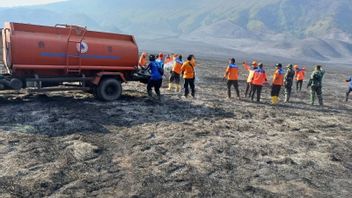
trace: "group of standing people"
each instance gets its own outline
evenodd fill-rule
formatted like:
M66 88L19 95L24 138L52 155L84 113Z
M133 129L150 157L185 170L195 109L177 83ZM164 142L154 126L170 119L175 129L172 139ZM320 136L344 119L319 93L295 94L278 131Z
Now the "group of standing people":
M305 68L301 68L297 65L288 64L286 72L283 68L282 63L276 64L271 85L271 98L273 106L279 104L279 98L282 87L286 88L285 89L285 103L289 102L291 97L292 88L296 79L296 89L298 93L302 90L303 82L305 78ZM261 95L263 87L268 81L264 66L262 63L257 64L257 62L253 61L251 66L244 62L243 63L243 67L249 72L247 80L247 86L245 92L245 98L250 97L253 102L255 99L259 103L261 99ZM322 88L322 82L325 72L320 65L316 65L313 73L312 74L308 84L308 88L311 87L311 104L314 105L316 96L318 97L320 105L323 105ZM234 86L238 98L240 99L240 95L238 85L239 68L236 64L235 58L229 60L229 65L227 66L224 78L227 78L228 82L228 97L231 98L231 90L232 86ZM348 91L352 93L352 90ZM347 82L351 82L351 80Z
M146 70L150 72L150 78L147 85L147 90L149 98L153 98L152 89L154 88L158 101L161 97L160 90L162 83L164 72L164 63L167 61L173 61L173 65L171 70L169 88L170 91L174 90L177 92L181 92L181 76L184 80L184 97L188 97L190 93L192 97L195 98L195 77L196 73L195 71L196 63L196 59L194 55L189 55L184 63L182 55L174 55L170 56L168 55L165 59L163 54L161 52L158 56L153 55L149 55L149 64L147 64L147 54L143 53L139 61L139 66L143 67Z
M150 72L150 78L147 87L148 96L152 97L152 90L154 89L158 99L160 99L160 90L162 83L164 72L164 63L172 60L173 64L170 73L169 86L169 90L179 92L181 91L181 78L184 78L184 97L188 97L190 94L195 99L195 80L196 74L195 70L196 64L196 59L194 55L189 55L186 61L183 61L182 55L168 55L165 59L163 54L156 55L149 55L149 65L147 62L147 54L143 53L138 64ZM293 86L296 85L296 92L301 92L306 73L306 69L297 65L290 64L284 69L282 63L276 64L271 84L271 101L273 105L277 105L280 100L280 93L282 88L284 88L284 102L289 103L292 94ZM243 67L248 71L247 84L244 96L254 101L260 102L263 88L268 81L266 72L263 63L258 63L254 60L250 66L245 62L242 63ZM311 105L315 104L316 98L318 98L319 105L323 106L322 83L325 72L320 64L316 66L310 77L306 88L310 88L311 96ZM236 63L235 59L231 58L225 72L224 79L227 79L227 92L228 98L232 98L232 87L234 87L237 98L241 99L239 84L239 67ZM345 97L347 102L349 95L352 91L352 76L345 81L349 84L349 87Z

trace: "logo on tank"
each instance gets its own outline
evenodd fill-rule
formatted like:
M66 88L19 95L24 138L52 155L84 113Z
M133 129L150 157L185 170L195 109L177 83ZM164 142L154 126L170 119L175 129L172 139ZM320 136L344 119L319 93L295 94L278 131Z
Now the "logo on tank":
M76 45L77 49L77 51L81 53L87 53L89 48L87 43L83 41L81 43L77 43L77 47Z

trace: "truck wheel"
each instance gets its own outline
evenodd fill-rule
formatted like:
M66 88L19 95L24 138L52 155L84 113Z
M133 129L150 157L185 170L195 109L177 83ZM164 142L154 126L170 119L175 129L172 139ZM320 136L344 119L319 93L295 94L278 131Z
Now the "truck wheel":
M121 97L122 91L122 89L121 82L118 80L110 78L103 80L100 84L97 91L97 95L100 100L107 101L112 101L116 100Z

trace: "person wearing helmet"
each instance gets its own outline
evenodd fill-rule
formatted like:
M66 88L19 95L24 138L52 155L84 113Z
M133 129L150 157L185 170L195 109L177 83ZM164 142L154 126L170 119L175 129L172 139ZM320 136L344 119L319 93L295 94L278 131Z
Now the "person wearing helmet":
M264 69L264 66L261 62L258 66L258 67L254 72L252 80L253 89L251 97L252 102L254 99L255 94L257 94L257 102L260 102L261 98L261 96L262 88L267 81L267 78L266 73Z
M169 90L172 90L174 87L176 90L176 92L180 92L181 88L180 84L180 80L181 70L183 63L182 59L183 59L182 55L180 55L175 59L174 64L172 68L172 71L170 79Z
M311 87L311 105L314 105L316 96L317 94L319 102L320 106L323 106L322 87L322 81L325 74L325 71L323 70L321 65L316 65L314 70L310 78L307 88Z
M348 80L345 81L348 83L348 91L346 93L346 102L348 102L349 96L349 95L352 91L352 76L350 76Z
M284 83L284 74L285 74L283 69L282 68L282 64L280 63L278 64L276 64L276 69L273 76L272 87L271 95L272 99L272 103L273 105L277 105L279 102L279 97L281 89Z
M303 67L304 68L299 68L298 64L297 66L296 64L294 67L296 78L296 90L297 92L301 92L303 84L303 82L305 78L305 68Z
M157 95L157 99L160 100L161 98L160 87L161 89L162 83L162 76L164 75L164 71L162 67L159 63L156 62L156 59L154 55L150 55L149 58L150 63L149 64L147 70L149 70L151 75L151 76L148 82L147 87L148 96L151 98L153 97L152 94L152 89L153 87Z
M243 65L245 68L249 73L248 75L246 89L245 94L245 98L247 98L247 96L251 97L253 89L252 81L254 73L257 68L257 63L258 62L254 61L252 63L252 68L244 62Z
M294 71L292 63L291 65L290 63L287 67L287 71L285 75L284 81L285 89L285 102L287 103L289 102L292 90L293 83L295 75L295 71Z
M194 99L195 97L195 79L196 75L195 70L196 63L195 56L193 55L189 55L186 62L182 65L181 70L182 75L185 81L184 86L185 91L184 96L187 98L189 94L190 93L189 88L191 89L191 94Z
M228 98L231 98L231 87L234 86L237 96L238 99L240 99L240 94L239 90L238 83L239 67L238 67L234 58L233 58L229 60L229 64L226 69L224 77L224 79L225 79L229 80L227 82L228 94Z

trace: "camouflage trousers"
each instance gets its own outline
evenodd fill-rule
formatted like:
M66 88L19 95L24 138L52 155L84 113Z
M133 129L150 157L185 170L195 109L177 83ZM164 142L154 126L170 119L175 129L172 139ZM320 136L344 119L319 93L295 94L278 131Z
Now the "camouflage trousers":
M292 87L285 87L285 102L289 102L290 100L291 95L292 91Z
M323 106L322 88L321 86L312 86L311 89L311 104L314 105L316 97L317 96L319 101L319 105Z
M289 102L291 95L292 91L292 87L293 83L292 81L287 81L285 84L285 102Z

